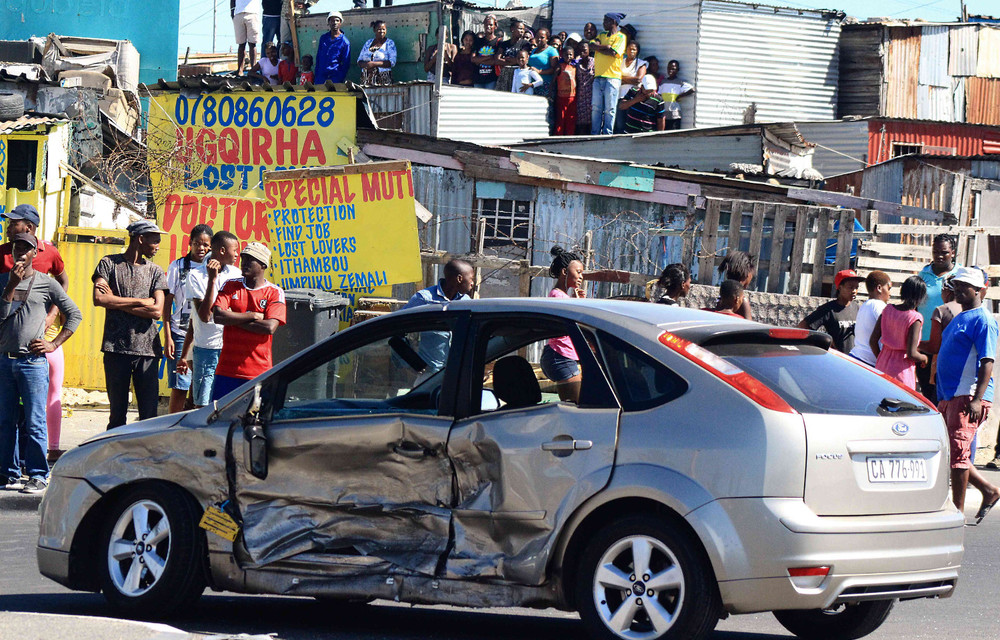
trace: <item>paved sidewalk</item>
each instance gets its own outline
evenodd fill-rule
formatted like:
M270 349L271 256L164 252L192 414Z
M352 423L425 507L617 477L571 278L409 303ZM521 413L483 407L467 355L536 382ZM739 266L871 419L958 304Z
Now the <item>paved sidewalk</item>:
M47 638L74 638L74 640L185 640L192 637L187 633L168 625L144 622L87 616L12 612L0 612L0 638L20 638L28 640Z

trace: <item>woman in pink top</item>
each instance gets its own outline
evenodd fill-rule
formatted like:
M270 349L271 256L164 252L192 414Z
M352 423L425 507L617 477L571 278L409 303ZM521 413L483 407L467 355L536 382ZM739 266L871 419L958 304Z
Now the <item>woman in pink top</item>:
M876 368L898 380L912 389L916 389L916 366L927 367L928 357L919 351L918 347L920 342L923 318L916 309L926 296L926 285L919 276L910 276L901 287L901 303L886 306L870 337L870 346L877 358Z
M560 400L578 403L582 377L579 364L579 357L569 335L550 339L543 350L540 360L542 371L548 378L556 383ZM556 286L548 293L549 297L566 298L585 298L585 292L583 288L583 263L576 254L564 251L561 247L555 245L550 252L553 257L553 261L550 267L550 276L556 279Z

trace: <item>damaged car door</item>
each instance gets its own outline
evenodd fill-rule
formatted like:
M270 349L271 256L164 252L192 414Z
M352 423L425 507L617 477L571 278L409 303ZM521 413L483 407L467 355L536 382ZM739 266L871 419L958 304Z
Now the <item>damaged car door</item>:
M462 355L450 346L462 321L461 314L441 312L373 322L369 331L351 331L300 355L263 382L265 400L260 414L267 445L267 472L265 478L254 477L238 446L233 449L237 465L234 490L242 518L247 568L282 568L292 565L297 570L340 576L395 571L432 575L448 546L452 474L445 447L452 419L454 361Z
M449 439L448 450L455 467L458 495L453 517L455 542L446 564L448 577L472 579L499 579L523 585L538 585L545 581L545 569L560 528L577 507L608 484L613 466L620 407L583 331L572 321L539 314L477 316L474 344L467 359L471 374L457 393L459 417ZM560 401L560 389L540 371L539 359L549 341L568 336L578 355L582 377L579 384L578 401Z

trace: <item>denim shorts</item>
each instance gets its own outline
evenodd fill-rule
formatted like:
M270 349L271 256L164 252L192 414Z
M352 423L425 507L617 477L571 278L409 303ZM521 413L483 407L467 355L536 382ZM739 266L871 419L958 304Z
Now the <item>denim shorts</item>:
M176 362L181 356L183 350L185 335L171 332L171 335L175 346L174 350L175 356L173 359L167 359L167 366L168 388L186 391L190 389L191 385L191 375L190 371L186 374L177 374L176 369Z
M578 362L557 353L553 350L551 346L546 345L543 350L540 360L541 368L546 377L555 382L559 382L567 380L579 374L580 370Z
M192 393L193 403L197 406L207 406L211 402L216 368L218 363L221 350L204 348L193 346Z

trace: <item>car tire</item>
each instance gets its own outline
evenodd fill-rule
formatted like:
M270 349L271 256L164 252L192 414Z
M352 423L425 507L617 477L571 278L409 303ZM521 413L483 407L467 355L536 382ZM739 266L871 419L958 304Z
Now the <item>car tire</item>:
M633 515L598 531L581 555L573 588L577 609L591 636L597 640L655 640L668 639L701 640L711 633L719 620L720 600L713 572L701 550L688 534L660 518ZM638 561L640 572L634 573ZM647 594L652 588L653 596Z
M895 600L885 600L846 605L838 608L823 610L790 610L773 612L779 623L786 629L803 640L854 640L866 636L874 631L884 623L894 605Z
M112 606L126 616L147 619L162 618L197 600L206 586L206 543L204 533L197 525L200 515L198 506L180 489L172 485L156 484L137 487L122 494L109 511L101 532L98 562L103 593ZM146 543L140 551L140 542Z
M21 117L24 113L24 99L22 95L13 93L0 93L0 121L11 120L15 120Z

